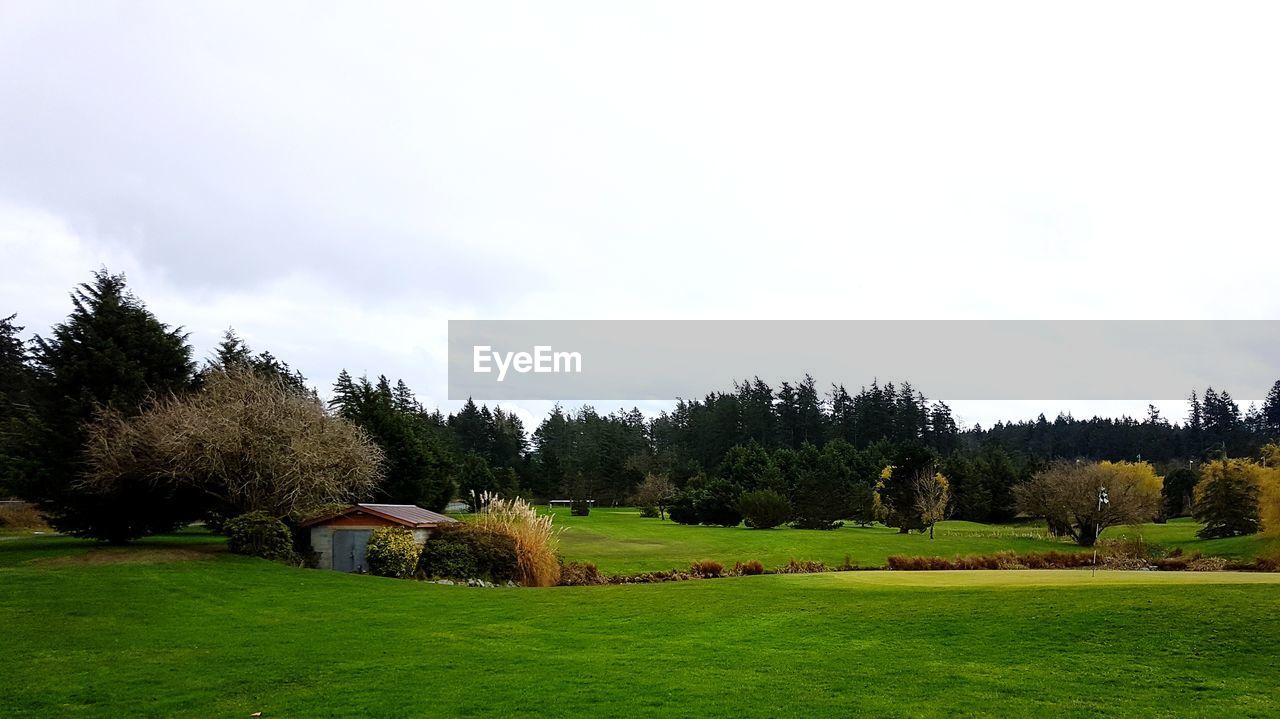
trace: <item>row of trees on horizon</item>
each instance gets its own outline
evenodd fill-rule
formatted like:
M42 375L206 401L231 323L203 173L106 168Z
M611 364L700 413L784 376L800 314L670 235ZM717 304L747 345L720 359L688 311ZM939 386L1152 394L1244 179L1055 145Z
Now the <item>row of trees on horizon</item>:
M678 491L728 480L743 490L826 482L814 468L839 466L839 474L870 487L895 457L937 465L950 482L950 516L981 521L1009 520L1018 512L1013 491L1056 459L1147 460L1164 475L1169 515L1186 514L1198 464L1223 455L1250 456L1280 435L1280 381L1260 406L1243 411L1225 390L1190 394L1187 422L1169 422L1153 407L1146 418L1044 418L960 429L945 402L931 400L909 383L871 383L852 393L841 384L822 391L811 376L773 386L758 378L734 383L731 390L677 402L673 410L648 419L636 409L602 414L588 405L569 411L557 405L531 432L515 414L469 401L453 414L423 406L406 382L339 374L325 403L303 373L267 351L255 352L229 330L208 362L197 363L186 333L157 319L128 289L124 277L102 270L72 293L73 312L46 335L25 340L14 316L0 321L0 493L35 500L66 528L101 525L106 509L128 516L139 491L114 503L83 494L90 426L108 410L123 418L134 417L162 399L201 391L213 374L239 368L270 379L359 429L381 452L379 479L362 499L419 504L439 511L454 498L469 500L486 492L535 498L591 498L602 504L629 502L646 476L664 476ZM801 493L820 504L828 489L813 485Z

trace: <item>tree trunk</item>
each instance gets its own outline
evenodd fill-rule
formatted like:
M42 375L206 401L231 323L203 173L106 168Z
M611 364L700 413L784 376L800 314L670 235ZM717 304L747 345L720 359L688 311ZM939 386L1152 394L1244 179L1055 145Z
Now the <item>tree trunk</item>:
M1080 546L1091 547L1095 545L1098 538L1099 531L1096 524L1090 524L1086 525L1082 525L1075 534L1077 542Z

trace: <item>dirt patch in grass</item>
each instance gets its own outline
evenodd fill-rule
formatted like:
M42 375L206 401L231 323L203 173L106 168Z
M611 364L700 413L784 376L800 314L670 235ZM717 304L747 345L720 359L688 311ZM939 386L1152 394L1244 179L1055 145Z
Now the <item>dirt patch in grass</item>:
M214 558L223 550L218 546L168 547L95 547L83 553L37 560L33 562L48 567L68 567L92 565L125 564L150 564L206 560Z

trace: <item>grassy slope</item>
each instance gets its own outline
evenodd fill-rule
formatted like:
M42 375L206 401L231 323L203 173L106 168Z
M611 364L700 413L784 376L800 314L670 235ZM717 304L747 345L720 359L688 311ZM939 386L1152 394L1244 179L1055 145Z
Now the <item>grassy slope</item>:
M692 527L654 519L641 519L635 509L594 509L588 517L571 517L566 509L554 510L557 524L567 527L561 537L561 551L567 559L594 562L606 573L628 573L684 567L697 559L713 559L730 566L734 561L756 559L771 567L786 563L790 559L823 561L832 566L841 563L846 555L863 567L881 567L891 554L952 556L958 554L987 554L1003 550L1025 551L1074 551L1080 548L1047 536L1041 526L993 526L953 520L939 524L934 541L921 534L902 535L881 526L863 528L848 526L829 531L783 529L751 530L746 528ZM1252 537L1207 541L1195 538L1198 525L1188 520L1176 520L1170 524L1111 529L1103 537L1142 534L1152 543L1232 557L1250 557L1262 547L1280 548L1276 542Z
M959 573L858 573L759 577L640 586L506 590L479 590L304 570L224 555L171 563L164 558L200 547L201 538L184 537L176 544L163 539L105 556L92 549L66 559L49 559L59 540L24 540L0 545L1 662L0 705L6 716L245 716L261 710L265 717L511 716L801 716L1052 715L1073 716L1280 716L1275 667L1280 658L1280 625L1275 622L1280 575L1047 572Z

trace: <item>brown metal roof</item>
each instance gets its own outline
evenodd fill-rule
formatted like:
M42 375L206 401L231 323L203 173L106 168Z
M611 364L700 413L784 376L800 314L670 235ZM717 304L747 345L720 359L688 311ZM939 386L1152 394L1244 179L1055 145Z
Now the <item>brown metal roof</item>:
M337 518L347 516L356 511L361 511L410 528L432 527L440 524L453 523L459 520L413 505L381 504L368 504L360 503L338 512L307 520L302 526L321 524Z

